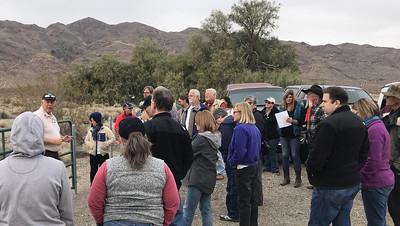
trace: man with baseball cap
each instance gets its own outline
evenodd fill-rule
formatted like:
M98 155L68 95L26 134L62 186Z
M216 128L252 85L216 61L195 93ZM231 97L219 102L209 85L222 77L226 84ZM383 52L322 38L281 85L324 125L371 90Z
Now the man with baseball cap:
M52 113L55 107L56 103L56 96L51 92L47 92L42 95L41 106L38 110L33 112L40 117L44 124L44 134L45 156L52 157L59 160L59 155L58 153L61 149L61 144L64 142L70 142L72 139L72 137L67 135L61 136L60 132L60 128L58 124L57 120L53 113Z
M394 187L389 196L388 203L388 209L391 216L395 225L400 225L400 85L391 85L387 91L383 93L386 99L386 105L391 107L391 110L389 114L383 118L383 120L391 138L391 155L390 162L391 168L394 173L395 177L395 183Z
M120 144L122 143L122 141L119 135L119 125L122 120L128 117L134 117L136 116L132 113L133 105L133 104L129 102L125 102L127 103L124 103L122 107L123 107L123 112L119 115L117 117L115 121L114 128L115 133Z

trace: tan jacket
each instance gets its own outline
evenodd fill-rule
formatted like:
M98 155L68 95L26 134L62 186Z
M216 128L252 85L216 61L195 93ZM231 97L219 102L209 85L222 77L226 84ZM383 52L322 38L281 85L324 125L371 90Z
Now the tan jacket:
M109 152L109 148L115 141L115 137L112 131L107 127L103 125L98 134L105 134L105 138L104 141L97 141L97 153L103 155L104 155ZM86 136L83 148L90 154L92 155L96 155L96 142L93 138L92 133L92 128L90 128Z

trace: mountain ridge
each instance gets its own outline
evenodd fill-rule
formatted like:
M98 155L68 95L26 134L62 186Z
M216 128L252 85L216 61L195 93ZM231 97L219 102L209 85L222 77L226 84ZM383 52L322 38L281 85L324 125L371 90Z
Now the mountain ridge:
M90 63L103 56L111 55L117 59L126 62L130 60L135 44L143 38L149 38L158 42L171 53L178 53L184 51L187 41L195 34L202 31L197 28L190 27L178 32L166 32L139 22L125 22L111 25L90 17L87 17L68 24L58 23L51 24L45 28L32 24L24 24L14 21L6 20L0 21L0 88L11 88L19 85L29 84L42 75L53 75L57 76L70 71L73 66L80 63ZM388 47L378 47L366 44L362 45L350 43L318 45L310 45L304 42L281 41L286 44L294 47L298 55L298 60L301 73L300 77L306 83L318 83L360 86L369 90L377 90L386 83L398 81L400 77L400 49Z

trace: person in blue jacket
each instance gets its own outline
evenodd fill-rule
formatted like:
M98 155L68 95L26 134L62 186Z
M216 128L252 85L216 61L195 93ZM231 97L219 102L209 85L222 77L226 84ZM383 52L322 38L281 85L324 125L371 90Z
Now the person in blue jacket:
M249 226L258 225L258 199L257 180L257 176L259 155L261 144L261 135L259 130L255 124L255 119L249 104L243 102L235 105L233 112L234 121L238 124L234 129L232 139L228 151L228 163L236 172L236 184L238 192L239 212L239 218L240 226Z

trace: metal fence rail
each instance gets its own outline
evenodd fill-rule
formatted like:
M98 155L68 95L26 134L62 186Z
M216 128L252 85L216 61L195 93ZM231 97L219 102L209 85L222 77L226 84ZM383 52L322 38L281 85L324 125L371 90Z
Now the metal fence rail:
M64 161L65 167L68 169L70 166L71 172L69 177L71 180L71 185L72 183L71 189L75 190L75 193L77 193L77 181L76 158L76 129L74 124L70 121L65 120L67 121L60 121L58 122L60 125L65 124L68 126L68 135L72 136L73 138L70 144L70 150L60 155L60 157L67 156L71 156L65 160ZM7 146L7 138L6 133L7 133L11 132L11 128L0 128L1 140L0 160L2 160L8 156L12 151L11 146Z

